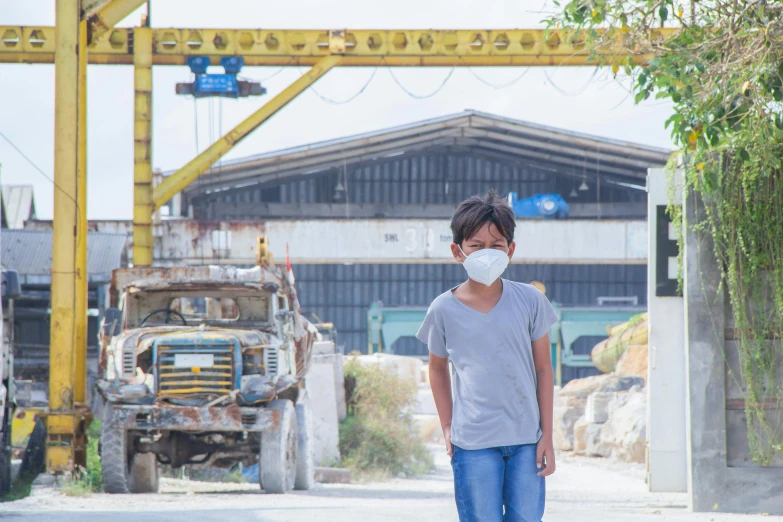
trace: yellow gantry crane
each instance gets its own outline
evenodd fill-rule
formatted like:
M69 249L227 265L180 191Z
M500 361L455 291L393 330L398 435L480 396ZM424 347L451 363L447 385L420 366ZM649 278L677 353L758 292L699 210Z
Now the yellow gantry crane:
M153 261L152 214L196 179L240 141L336 66L595 66L581 37L569 38L542 30L281 30L157 28L146 26L118 29L113 26L144 4L147 0L56 0L56 27L0 26L0 63L55 64L55 185L54 199L50 369L47 458L49 472L70 472L76 464L84 464L86 442L85 431L90 414L86 401L87 295L86 134L87 64L134 65L134 182L133 259L136 266L150 266ZM152 66L186 65L189 57L208 57L213 65L225 57L242 57L246 66L311 66L307 72L158 186L153 187L152 164ZM633 54L632 63L643 64L651 57ZM658 37L665 38L670 30L660 29ZM625 54L618 45L617 56Z

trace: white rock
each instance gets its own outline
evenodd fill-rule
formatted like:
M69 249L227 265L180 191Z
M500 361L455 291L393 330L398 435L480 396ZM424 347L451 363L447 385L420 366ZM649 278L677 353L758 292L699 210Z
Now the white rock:
M585 432L585 446L586 444L585 454L589 456L598 457L607 457L611 456L611 449L601 443L601 436L603 424L587 424Z
M633 462L644 463L646 455L646 423L647 397L645 392L629 392L620 395L610 404L608 421L602 425L600 436L600 450L608 449L611 456L627 462Z
M554 406L553 427L553 444L555 450L564 451L572 451L574 443L574 425L584 414L584 410L586 399L570 396L558 396Z
M606 422L609 417L609 413L608 408L610 403L614 400L617 395L617 392L595 392L587 398L585 413L586 422L591 423L595 423L600 424Z
M643 379L633 376L599 375L571 381L555 393L554 410L553 440L554 448L560 451L572 451L574 446L574 426L577 420L584 415L587 399L594 392L614 392L626 390L637 384L643 384Z
M587 446L587 431L588 423L585 417L581 417L575 424L573 429L574 435L573 451L577 454L584 454Z

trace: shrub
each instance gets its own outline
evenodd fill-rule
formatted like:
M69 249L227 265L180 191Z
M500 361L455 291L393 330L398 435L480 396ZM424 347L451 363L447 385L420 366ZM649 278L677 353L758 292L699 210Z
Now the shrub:
M417 401L415 385L378 366L363 366L354 360L345 365L348 417L340 424L340 449L342 457L342 465L350 469L357 477L378 479L401 474L407 476L429 472L434 466L431 454L422 442L410 411Z

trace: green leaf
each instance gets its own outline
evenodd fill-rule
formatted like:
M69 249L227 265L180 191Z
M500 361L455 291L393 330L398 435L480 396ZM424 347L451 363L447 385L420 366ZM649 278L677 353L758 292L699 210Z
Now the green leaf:
M783 93L780 88L773 90L772 96L773 94L773 99L778 102L783 101Z
M659 15L662 21L666 21L668 17L668 10L665 6L661 6L659 9Z
M747 161L751 160L750 159L750 156L746 149L742 148L739 152L739 156L742 160Z
M634 99L634 103L637 104L644 100L646 98L646 94L648 94L644 91L642 91L637 93Z

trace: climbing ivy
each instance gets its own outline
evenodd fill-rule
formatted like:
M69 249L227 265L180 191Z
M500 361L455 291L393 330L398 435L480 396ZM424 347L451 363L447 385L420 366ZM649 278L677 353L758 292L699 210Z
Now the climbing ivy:
M545 20L548 30L578 48L587 48L595 64L610 66L615 76L631 77L636 104L652 98L669 100L674 111L665 123L680 150L673 161L682 172L684 189L700 194L707 214L702 222L685 224L711 236L722 273L722 290L727 290L735 324L740 365L737 374L731 374L745 389L748 436L753 460L767 466L783 449L783 426L770 405L782 405L780 333L783 329L783 65L783 4L753 0L572 0L556 2L557 12ZM675 223L682 219L682 207L671 205L669 210Z

